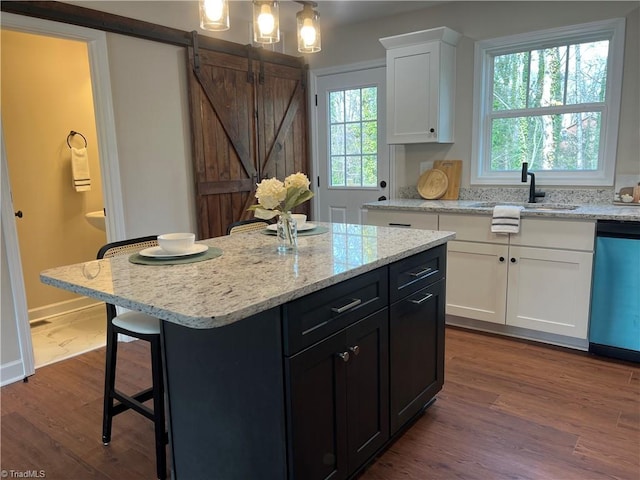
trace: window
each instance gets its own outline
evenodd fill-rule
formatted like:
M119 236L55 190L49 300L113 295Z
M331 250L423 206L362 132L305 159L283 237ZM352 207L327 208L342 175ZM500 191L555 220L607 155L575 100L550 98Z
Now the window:
M377 187L377 179L378 126L377 119L377 87L371 86L361 88L333 91L329 93L329 107L330 187Z
M621 86L624 19L575 26L478 42L476 48L474 99L474 133L471 182L478 184L505 184L518 183L523 162L527 162L541 182L550 185L613 185Z

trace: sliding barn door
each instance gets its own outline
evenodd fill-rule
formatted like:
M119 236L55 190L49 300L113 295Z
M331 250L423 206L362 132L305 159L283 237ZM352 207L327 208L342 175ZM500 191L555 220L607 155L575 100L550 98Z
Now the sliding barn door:
M199 238L207 238L226 234L226 227L232 222L252 217L247 208L255 202L255 186L261 179L274 176L282 180L291 173L300 172L308 173L307 118L304 67L275 64L258 57L255 49L247 46L246 55L231 54L202 48L189 48L190 70L190 97ZM299 210L308 212L308 203Z
M299 68L260 62L257 87L258 151L259 166L261 178L277 177L282 180L291 173L301 172L309 174L308 168L307 115L305 80L306 71ZM308 203L303 206L308 208Z

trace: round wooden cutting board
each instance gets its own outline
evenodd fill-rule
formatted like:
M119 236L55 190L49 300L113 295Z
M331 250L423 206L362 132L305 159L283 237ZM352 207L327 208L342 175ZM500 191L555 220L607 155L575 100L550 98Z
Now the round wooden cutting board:
M417 189L421 197L428 200L432 200L441 198L447 190L448 186L448 177L442 170L432 169L424 172L420 177L417 185Z

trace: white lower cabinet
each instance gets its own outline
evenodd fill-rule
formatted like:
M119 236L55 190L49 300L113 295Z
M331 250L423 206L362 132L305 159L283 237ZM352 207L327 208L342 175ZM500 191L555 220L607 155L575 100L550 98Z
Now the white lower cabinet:
M594 223L552 220L522 219L520 234L498 237L495 243L487 243L487 233L490 229L491 218L460 215L440 215L440 229L458 231L463 241L453 241L448 243L447 286L447 314L582 339L586 339L588 326ZM539 239L539 230L551 228L553 233ZM529 242L543 244L544 248L521 246ZM585 251L569 250L577 247ZM503 243L509 238L510 244Z
M461 241L448 241L447 268L446 313L457 316L501 324L505 323L507 288L507 270L506 259L508 255L508 246L495 244L477 243Z
M524 328L583 339L587 339L592 263L592 253L575 251L509 246L506 324Z
M382 226L399 226L456 232L456 240L447 243L446 313L450 315L580 339L587 339L595 225L595 221L566 220L543 218L522 218L520 233L505 235L490 233L491 216L456 214L430 214L402 211L368 210L367 223Z
M438 214L418 213L419 212L380 210L366 210L365 223L370 225L400 227L433 230L438 230Z

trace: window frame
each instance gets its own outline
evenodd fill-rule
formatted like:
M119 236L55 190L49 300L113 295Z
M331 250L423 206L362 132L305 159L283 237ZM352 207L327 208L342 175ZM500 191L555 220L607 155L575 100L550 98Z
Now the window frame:
M591 171L535 171L537 180L547 185L572 186L613 186L617 149L624 57L625 18L607 20L538 31L479 41L475 44L472 149L470 183L479 185L520 183L520 172L490 172L491 120L493 73L493 57L499 55L554 46L559 42L568 43L577 43L600 40L609 40L609 52L607 60L607 83L604 103L602 107L602 118L598 169ZM550 107L544 110L550 114L557 113ZM540 113L539 109L531 109L532 113Z

